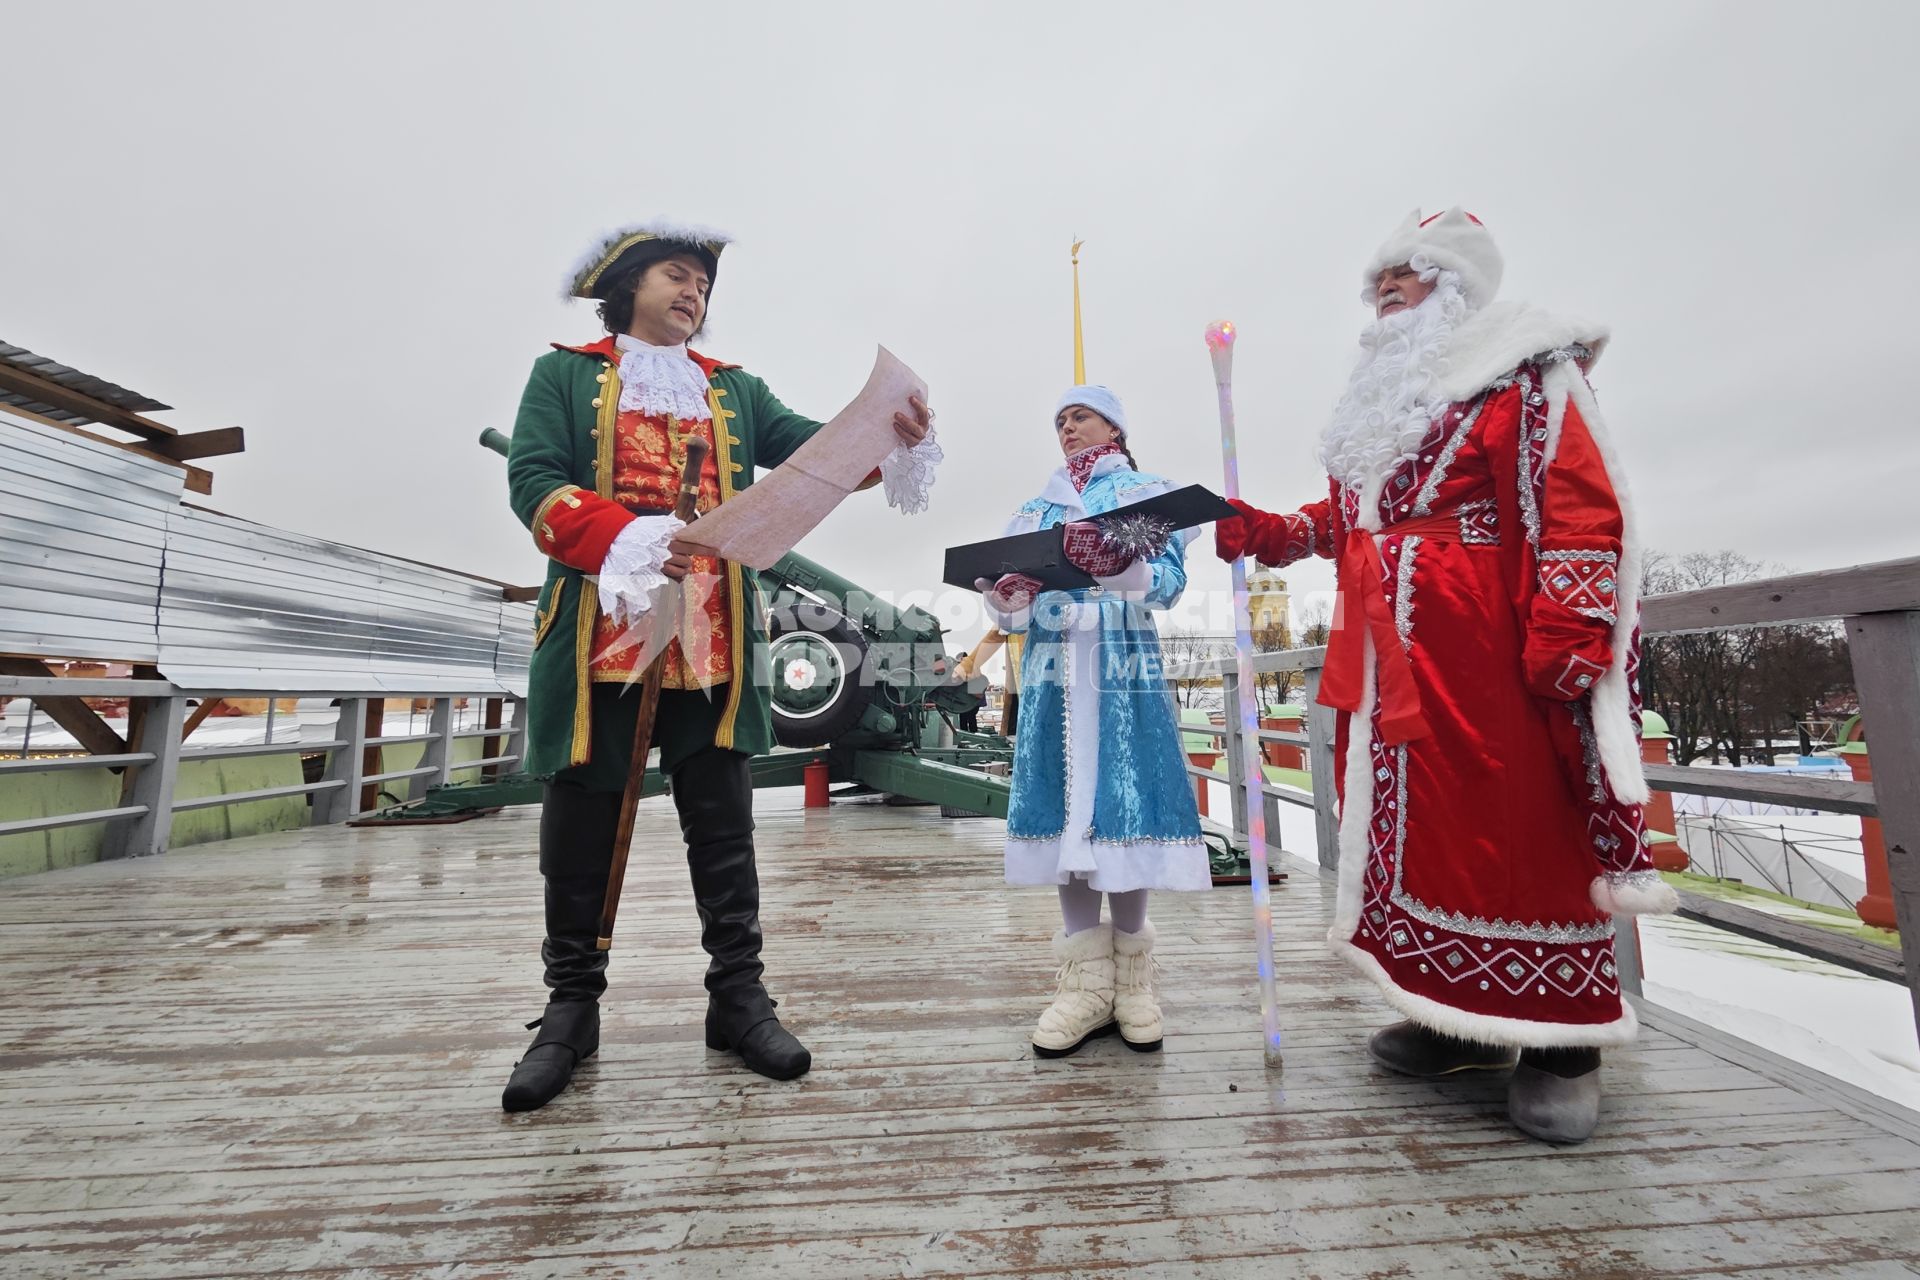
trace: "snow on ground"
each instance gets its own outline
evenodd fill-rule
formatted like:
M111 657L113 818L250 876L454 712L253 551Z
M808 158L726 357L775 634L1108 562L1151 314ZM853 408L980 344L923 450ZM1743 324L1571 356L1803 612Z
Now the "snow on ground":
M1920 1112L1920 1042L1909 992L1900 984L1859 974L1689 920L1673 917L1640 920L1646 1000L1720 1030ZM1316 861L1312 811L1284 804L1279 807L1281 845L1290 853ZM1210 783L1209 808L1216 817L1229 814L1227 787ZM1792 907L1781 904L1781 915L1797 915Z
M1646 999L1913 1109L1920 1110L1920 1051L1911 996L1900 984L1859 974L1678 917L1640 921Z

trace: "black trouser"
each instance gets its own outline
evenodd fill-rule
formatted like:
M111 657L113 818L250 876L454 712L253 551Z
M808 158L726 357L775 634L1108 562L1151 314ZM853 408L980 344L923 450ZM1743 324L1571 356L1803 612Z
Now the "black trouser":
M702 943L711 958L706 979L708 991L733 1003L757 1003L762 971L758 881L753 842L752 787L748 756L710 747L682 761L671 777L671 788L686 845L695 903L702 925ZM621 802L620 793L592 791L560 780L545 787L540 834L540 868L546 880L547 939L542 949L551 1001L596 1001L606 988L607 953L595 947ZM628 929L644 928L643 921L629 920Z

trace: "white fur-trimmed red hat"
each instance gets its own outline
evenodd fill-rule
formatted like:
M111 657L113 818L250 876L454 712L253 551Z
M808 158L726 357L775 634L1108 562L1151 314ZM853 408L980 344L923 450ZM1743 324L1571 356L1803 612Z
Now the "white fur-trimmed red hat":
M1457 206L1423 220L1420 209L1414 210L1373 254L1363 272L1361 298L1370 308L1375 302L1375 283L1381 270L1410 262L1416 254L1423 255L1435 265L1458 275L1469 307L1481 309L1496 297L1503 274L1503 257L1486 227L1474 216Z

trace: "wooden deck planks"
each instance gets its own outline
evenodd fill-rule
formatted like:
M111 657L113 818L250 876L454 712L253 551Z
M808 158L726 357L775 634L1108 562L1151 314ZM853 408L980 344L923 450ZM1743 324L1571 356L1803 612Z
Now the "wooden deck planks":
M1034 1061L1024 1037L1050 986L1051 893L1007 890L997 876L1001 823L872 806L803 813L777 799L760 813L770 983L817 1056L814 1074L789 1086L760 1080L700 1045L702 957L669 808L645 805L614 963L602 1055L557 1104L533 1116L503 1116L497 1093L541 1000L533 810L431 829L319 829L32 877L0 886L0 974L17 1012L0 1034L0 1244L28 1275L869 1275L1110 1274L1133 1264L1161 1275L1377 1275L1920 1274L1920 1148L1910 1128L1803 1071L1783 1071L1664 1019L1608 1064L1609 1113L1593 1144L1559 1152L1530 1143L1506 1125L1498 1080L1427 1085L1386 1076L1365 1059L1364 1035L1392 1015L1321 947L1330 890L1302 874L1274 893L1288 1063L1278 1078L1263 1070L1243 891L1158 898L1169 1034L1165 1055L1136 1055L1109 1041L1066 1063Z

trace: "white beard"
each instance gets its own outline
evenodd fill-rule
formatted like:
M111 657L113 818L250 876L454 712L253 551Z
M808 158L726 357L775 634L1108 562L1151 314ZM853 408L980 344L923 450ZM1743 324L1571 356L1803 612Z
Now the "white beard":
M1361 356L1321 438L1320 458L1330 477L1360 492L1362 511L1378 499L1379 488L1403 461L1413 458L1447 400L1439 384L1453 330L1467 312L1467 304L1457 275L1442 271L1432 293L1417 306L1374 321L1361 333Z

